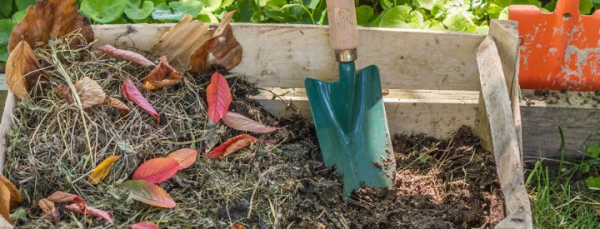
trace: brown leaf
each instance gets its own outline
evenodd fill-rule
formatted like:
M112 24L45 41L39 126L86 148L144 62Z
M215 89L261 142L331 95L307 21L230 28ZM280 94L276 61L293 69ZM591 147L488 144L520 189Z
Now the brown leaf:
M173 26L162 36L157 44L153 47L151 51L154 56L161 56L166 55L168 60L172 63L173 66L181 72L188 71L188 63L192 52L202 45L206 41L210 39L209 26L198 20L191 20L193 19L190 15L186 14L182 20Z
M19 207L22 203L23 201L21 195L19 191L14 185L14 184L7 179L7 178L0 174L0 182L4 184L8 189L10 193L10 209L13 209Z
M0 182L0 213L8 222L12 224L12 220L10 218L10 192L8 188L4 184Z
M97 48L98 50L111 55L117 57L121 59L128 60L141 65L144 66L155 66L155 64L140 54L132 51L127 50L119 49L107 44L104 45Z
M47 199L55 203L67 203L72 202L77 204L82 210L82 211L85 209L86 205L82 198L80 196L60 191L57 191L53 193L53 194L46 198Z
M51 201L47 199L42 199L38 201L38 204L42 210L42 217L45 218L55 221L55 225L59 225L60 221L60 215L55 206L54 202Z
M68 85L66 85L62 84L64 85L59 85L57 88L58 94L66 100L70 104L74 103L71 90Z
M226 13L221 23L213 35L213 37L204 43L193 52L189 60L189 64L192 69L188 71L194 74L207 72L210 68L211 65L219 65L224 67L229 70L237 66L241 62L243 49L234 36L233 32L229 23L235 11Z
M6 81L10 89L15 95L17 98L26 99L30 98L29 92L37 83L41 72L36 70L40 69L41 65L38 61L28 43L21 41L10 54L6 63Z
M258 139L250 135L246 134L241 134L230 139L224 143L219 146L215 148L210 152L203 155L209 158L214 159L223 157L227 156L244 148L258 141Z
M75 84L75 88L79 96L80 101L82 106L82 108L86 109L99 104L103 103L106 97L105 93L101 87L96 81L89 78L89 77L85 77L79 81Z
M237 130L246 131L257 133L269 133L277 130L282 128L268 126L261 123L255 121L240 114L233 112L228 111L222 119L225 124L230 127Z
M16 48L19 42L23 40L27 42L30 47L43 46L50 40L62 37L78 29L88 43L94 39L94 35L88 19L83 15L78 13L78 6L75 4L76 0L47 0L45 1L37 1L36 5L29 7L26 16L16 25L11 34L8 44L8 49L10 53ZM82 42L78 39L71 39L70 47L74 48Z
M152 71L149 75L144 78L144 88L151 91L163 88L164 87L171 86L181 82L182 77L180 73L169 65L168 61L166 56L162 56L159 63Z
M131 112L131 108L130 108L121 101L115 98L108 96L106 98L107 105L110 107L112 107L118 109L122 114L127 115Z

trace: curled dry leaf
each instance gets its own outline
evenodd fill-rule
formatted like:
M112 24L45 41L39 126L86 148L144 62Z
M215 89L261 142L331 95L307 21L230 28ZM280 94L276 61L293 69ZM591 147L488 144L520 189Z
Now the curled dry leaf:
M133 229L160 229L160 227L152 222L144 221L145 222L141 222L131 225L130 228Z
M246 227L244 225L240 224L234 224L232 227L232 229L245 229Z
M9 191L10 197L10 209L13 209L19 207L22 203L23 201L21 195L19 191L12 182L2 175L0 173L0 182L4 184Z
M144 66L155 66L155 64L140 54L132 51L120 49L114 47L110 45L106 44L97 48L98 50L111 55L117 57L121 59L128 60L141 65Z
M32 49L27 42L21 41L9 55L6 64L6 81L10 89L15 95L17 98L26 99L30 98L29 93L35 86L40 78L41 72L36 70L41 69L41 65L35 56Z
M0 213L8 222L12 224L12 221L10 217L10 192L8 188L2 183L0 183Z
M127 115L131 112L131 108L128 107L128 106L118 99L108 96L106 98L107 105L110 107L112 107L118 109L122 114Z
M162 56L159 63L149 74L149 75L144 78L144 88L148 90L155 90L160 89L164 87L171 86L179 83L182 79L181 73L176 70L170 66L166 57L167 56Z
M76 204L72 204L65 206L65 210L66 209L72 212L88 215L95 216L101 218L105 220L111 224L115 224L108 212L101 210L88 206L83 209L79 208L80 207Z
M257 133L270 133L277 130L282 128L268 126L260 123L235 112L228 112L223 118L223 122L228 126L234 129L242 131L247 131Z
M71 90L68 85L66 85L62 84L57 87L58 94L66 100L70 104L74 103Z
M84 37L87 42L90 42L95 38L89 20L83 15L78 12L78 8L76 4L76 0L47 0L45 1L39 1L28 9L25 17L20 20L12 31L8 44L8 49L11 53L23 39L32 47L43 46L50 40L62 37L76 30ZM75 48L81 43L80 39L71 39L70 47Z
M85 109L89 108L95 105L102 104L105 100L106 96L103 90L99 84L94 80L93 80L88 77L85 77L79 81L75 84L75 88L79 97L81 104L82 108Z
M209 26L198 20L192 20L193 18L188 14L186 14L181 21L173 26L162 36L157 44L153 47L151 51L154 56L161 56L166 55L168 60L172 63L173 66L181 72L188 71L188 64L191 53L206 41L211 38L209 31ZM187 39L181 39L182 37Z
M231 103L232 99L228 83L224 77L217 71L211 76L211 82L208 86L206 91L207 95L208 110L207 113L208 119L212 120L214 124L218 123L219 121L227 112Z
M224 143L219 146L215 148L210 152L202 155L212 159L221 158L227 156L244 148L258 141L258 139L254 137L247 134L241 134L230 139Z
M175 160L179 163L179 166L183 169L187 168L194 164L196 160L197 156L197 151L189 148L185 148L173 152L168 155L167 154L167 158L171 158Z
M53 194L46 198L46 199L55 203L68 203L72 202L76 204L83 211L86 207L87 206L81 197L77 195L64 192L60 191L57 191L53 193Z
M160 187L144 180L128 180L123 183L122 186L125 189L130 192L132 199L136 200L149 205L157 207L166 208L174 208L176 205L176 203L166 191Z
M160 117L158 113L152 106L143 96L134 84L129 78L126 78L122 87L123 92L126 98L132 101L142 108L145 111L153 116L157 121L160 125Z
M158 183L166 180L174 176L177 171L181 169L179 162L172 158L155 158L145 162L137 168L132 177L133 180L143 180L147 181L151 183Z
M42 209L42 213L41 217L49 219L54 221L56 226L60 224L60 214L56 208L54 202L51 201L47 199L42 199L38 201L38 206Z
M103 161L95 168L92 171L89 177L88 181L92 184L97 184L104 180L105 178L108 174L112 166L116 160L120 158L120 157L121 156L117 155L115 156L111 156L107 158Z
M188 72L195 74L209 71L211 65L219 65L224 67L229 70L237 66L241 62L243 50L241 46L234 36L231 26L229 23L235 12L234 10L230 12L226 13L224 17L212 38L205 42L192 53L189 60L189 64L192 68Z

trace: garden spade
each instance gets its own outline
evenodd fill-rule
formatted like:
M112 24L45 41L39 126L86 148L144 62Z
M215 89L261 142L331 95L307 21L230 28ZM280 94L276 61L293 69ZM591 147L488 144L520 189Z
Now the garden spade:
M345 198L349 198L351 193L362 185L371 188L391 187L395 164L382 95L380 79L377 67L372 65L363 69L356 73L355 61L357 57L358 33L356 26L356 14L353 0L327 0L328 10L330 44L335 51L336 60L339 64L339 82L326 82L309 78L304 81L323 158L326 166L335 166L336 172L343 174Z

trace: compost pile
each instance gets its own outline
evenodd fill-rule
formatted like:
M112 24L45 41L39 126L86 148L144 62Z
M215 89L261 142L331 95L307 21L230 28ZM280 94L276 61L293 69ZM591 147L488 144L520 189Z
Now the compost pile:
M233 36L229 24L232 13L226 15L219 27L199 36L206 37L198 44L187 44L177 49L172 35L164 35L159 44L180 51L167 57L137 50L143 55L108 45L92 48L89 24L76 22L76 29L57 33L45 43L21 41L13 44L9 63L18 63L7 68L7 80L12 92L18 97L12 117L13 125L7 132L6 160L3 173L17 187L22 198L21 207L11 205L12 213L8 218L19 228L58 226L68 228L84 227L163 226L178 228L345 228L368 227L458 228L491 226L504 217L491 154L483 150L468 128L461 129L450 141L440 141L423 136L399 136L394 140L397 170L394 190L359 189L348 202L343 198L341 177L323 165L315 132L309 121L295 115L281 119L271 115L250 97L260 90L241 76L227 72L241 62L241 48ZM76 12L73 1L52 0L38 3L23 20L36 15L35 10L66 11ZM191 27L209 30L205 25L186 17L170 31L186 32ZM193 59L198 52L201 59Z

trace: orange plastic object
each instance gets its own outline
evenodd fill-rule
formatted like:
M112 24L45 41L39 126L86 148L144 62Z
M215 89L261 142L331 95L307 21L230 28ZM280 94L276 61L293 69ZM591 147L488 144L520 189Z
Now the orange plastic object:
M522 88L531 89L569 90L580 91L592 91L600 89L600 11L596 11L592 16L581 15L579 9L579 0L559 0L554 13L543 13L537 6L517 5L509 5L509 19L518 21L519 36L522 40L520 47L520 59L519 82Z

